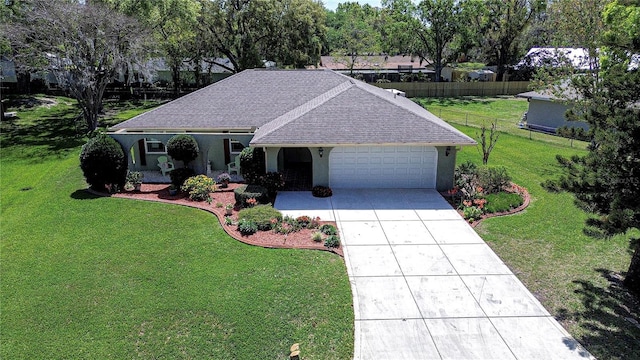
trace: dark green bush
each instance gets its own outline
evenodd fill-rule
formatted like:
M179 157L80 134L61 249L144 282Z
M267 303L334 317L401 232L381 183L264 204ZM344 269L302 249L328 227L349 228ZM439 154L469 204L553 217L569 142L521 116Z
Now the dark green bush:
M114 139L104 134L100 134L88 140L82 148L80 155L80 166L84 174L86 181L92 189L99 191L104 191L107 184L115 185L120 188L123 188L126 181L127 171L127 159L121 145Z
M257 185L245 185L235 189L234 194L236 205L242 208L247 206L247 200L253 198L257 200L258 202L263 204L268 202L268 198L267 191L264 187Z
M325 224L321 226L319 230L324 234L327 235L335 235L337 234L337 230L336 227L330 224Z
M198 143L193 136L186 134L179 134L172 137L167 143L167 154L176 160L182 161L185 167L192 161L196 159L198 155L199 151Z
M246 219L240 219L238 223L238 231L243 235L251 235L257 232L258 228L257 224L254 222L250 220Z
M340 240L338 236L336 235L329 235L325 240L325 244L324 242L325 247L332 248L338 247L340 244Z
M285 184L284 175L278 172L269 172L259 178L258 184L266 188L270 196L275 196L279 190L283 189Z
M490 213L503 212L516 208L523 204L523 200L522 196L518 194L502 192L500 193L486 195L487 202L484 208L486 213Z
M171 182L175 187L180 188L181 188L185 181L190 177L194 176L195 174L194 170L193 170L189 168L180 168L172 170L169 174L170 174Z
M264 152L261 148L245 147L240 154L240 168L241 174L247 184L253 184L260 185L260 179L265 173L265 158Z
M269 205L258 205L252 208L248 208L241 210L238 214L238 218L253 221L257 226L258 230L265 231L271 230L276 224L282 221L282 214L276 209Z
M508 173L505 167L501 166L489 166L487 167L482 167L478 169L478 183L483 189L485 194L497 193L507 188L510 184L511 178Z

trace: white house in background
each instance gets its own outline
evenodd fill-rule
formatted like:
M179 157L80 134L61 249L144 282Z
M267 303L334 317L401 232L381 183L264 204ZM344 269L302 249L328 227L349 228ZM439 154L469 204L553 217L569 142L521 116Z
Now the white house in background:
M587 49L581 48L564 48L542 47L535 47L530 49L524 57L518 64L513 67L517 70L528 67L535 68L550 66L555 67L569 65L579 71L588 71L591 69L590 64L590 58Z
M517 97L526 98L530 104L526 116L526 127L533 130L546 132L555 133L558 128L565 127L573 127L582 128L587 131L589 128L587 123L578 121L568 121L565 115L567 111L573 107L571 100L576 95L567 90L558 95L551 90L542 90L538 91L530 91L516 95ZM565 97L560 99L558 96Z

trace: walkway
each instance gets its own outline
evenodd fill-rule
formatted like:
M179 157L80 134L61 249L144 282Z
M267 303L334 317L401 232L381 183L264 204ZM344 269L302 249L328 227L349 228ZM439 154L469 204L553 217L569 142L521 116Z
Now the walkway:
M341 232L347 269L353 292L355 320L355 359L575 359L592 358L590 354L560 326L491 249L442 197L434 190L335 190L332 197L323 199L313 198L309 192L280 192L274 206L289 216L308 215L336 221Z

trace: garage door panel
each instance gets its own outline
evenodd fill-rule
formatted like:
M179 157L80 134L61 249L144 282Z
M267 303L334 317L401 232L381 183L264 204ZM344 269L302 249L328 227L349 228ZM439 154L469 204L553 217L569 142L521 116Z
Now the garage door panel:
M346 188L367 187L372 188L383 187L417 188L435 188L437 153L435 147L421 146L381 146L379 147L336 147L331 151L329 160L330 174L330 186L337 188Z

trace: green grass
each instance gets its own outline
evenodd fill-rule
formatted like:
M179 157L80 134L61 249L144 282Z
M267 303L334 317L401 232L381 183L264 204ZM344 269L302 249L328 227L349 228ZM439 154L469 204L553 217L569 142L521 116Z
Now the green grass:
M586 153L582 150L543 141L530 140L515 135L503 133L489 159L489 165L506 166L515 183L527 187L533 201L524 212L516 215L486 219L476 230L553 315L560 320L564 327L586 347L592 354L601 359L633 359L639 357L640 339L640 329L624 318L639 318L639 310L636 302L619 286L615 274L623 274L627 269L630 261L629 236L638 237L637 233L605 239L596 239L587 236L582 232L586 215L574 205L571 194L546 192L540 185L543 180L554 178L561 172L555 158L556 153L566 156ZM482 155L472 146L458 153L457 164L470 160L480 165ZM474 138L477 128L455 125L469 136Z
M305 359L345 359L353 355L353 314L351 294L344 262L333 254L317 251L264 249L239 243L225 234L215 217L203 211L173 205L93 196L86 193L78 161L79 146L85 140L75 136L69 121L76 117L72 103L35 114L27 110L20 111L20 119L2 125L0 168L0 272L2 276L0 296L0 359L74 358L170 358L261 359L287 358L290 345L299 341Z
M487 204L485 210L488 213L504 212L522 205L523 201L522 197L520 194L502 192L498 193L485 195L485 199L487 200Z
M436 98L414 98L413 100L424 107L437 116L453 124L462 125L479 128L483 125L489 126L492 121L496 121L499 131L525 138L531 140L536 140L566 146L572 145L570 139L521 129L517 126L528 107L528 103L526 99L504 96L495 98L485 97ZM573 141L573 147L585 149L587 142Z

